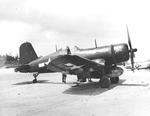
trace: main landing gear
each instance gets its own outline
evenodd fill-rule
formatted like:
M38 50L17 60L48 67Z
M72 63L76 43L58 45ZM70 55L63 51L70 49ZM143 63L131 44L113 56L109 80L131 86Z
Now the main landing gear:
M39 74L40 73L36 73L32 75L34 76L33 83L37 83L37 77Z
M119 81L119 77L107 78L109 77L104 76L104 77L100 79L100 87L103 88L109 88L110 86L110 84L117 84Z
M109 88L110 84L110 79L104 76L104 77L100 79L100 87L103 88Z
M111 84L117 84L119 81L119 77L112 77L114 78L110 78Z

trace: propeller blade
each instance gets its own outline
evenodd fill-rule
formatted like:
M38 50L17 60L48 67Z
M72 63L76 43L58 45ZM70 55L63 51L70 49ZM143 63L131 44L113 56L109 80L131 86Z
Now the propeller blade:
M134 56L133 58L134 52L131 52L131 65L132 67L131 69L134 73Z
M131 66L132 68L131 69L134 73L134 60L135 54L133 53L137 51L137 49L133 49L132 46L130 36L128 29L128 25L127 27L126 25L128 38L128 42L130 49L129 51L130 53Z
M128 39L128 43L131 51L132 47L132 46L130 37L128 29L128 26L126 26L127 30Z
M115 53L114 46L113 45L109 46L111 47L111 53L113 61L113 62L116 66L116 62Z

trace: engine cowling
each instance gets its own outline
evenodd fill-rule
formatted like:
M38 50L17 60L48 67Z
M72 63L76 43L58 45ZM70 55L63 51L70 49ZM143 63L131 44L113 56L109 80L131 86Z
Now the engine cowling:
M106 62L110 64L114 64L126 61L129 59L129 50L127 44L120 44L116 45L113 46L113 45L110 46L109 51L109 57L107 57L105 58Z

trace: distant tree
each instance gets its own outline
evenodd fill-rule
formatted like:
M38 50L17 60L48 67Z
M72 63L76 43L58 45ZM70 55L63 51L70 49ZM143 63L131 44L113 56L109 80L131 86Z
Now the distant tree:
M6 54L6 61L10 62L8 61L14 61L14 58L11 54L9 55Z
M14 58L15 61L19 61L19 58L18 53Z
M6 61L6 56L4 55L0 55L0 67L4 66L4 65Z
M13 57L10 53L9 56L7 53L6 56L6 64L13 63L17 62L16 63L18 62L18 55L14 56Z

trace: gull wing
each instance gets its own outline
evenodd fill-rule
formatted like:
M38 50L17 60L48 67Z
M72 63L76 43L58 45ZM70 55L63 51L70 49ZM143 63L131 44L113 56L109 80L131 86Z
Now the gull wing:
M93 61L82 57L77 55L61 55L51 61L47 66L48 69L56 72L61 72L65 71L66 73L68 70L68 73L72 73L75 74L73 73L77 74L80 69L89 70L89 69L98 70L104 68L104 65L102 65L99 63L97 63Z

